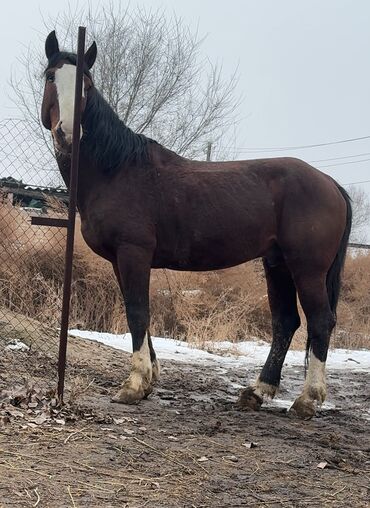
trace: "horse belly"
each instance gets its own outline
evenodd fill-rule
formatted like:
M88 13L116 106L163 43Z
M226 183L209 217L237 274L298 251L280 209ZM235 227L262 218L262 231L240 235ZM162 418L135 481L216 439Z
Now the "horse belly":
M169 268L179 270L202 271L213 270L231 267L261 256L270 248L275 238L270 227L264 228L254 222L246 222L239 219L219 228L196 228L192 230L184 229L177 230L175 234L164 243L160 242L156 251L153 262L153 267Z

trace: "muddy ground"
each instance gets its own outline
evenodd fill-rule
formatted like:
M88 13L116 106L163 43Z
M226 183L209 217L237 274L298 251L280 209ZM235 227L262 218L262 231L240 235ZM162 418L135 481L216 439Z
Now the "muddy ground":
M0 507L127 507L131 508L148 507L314 507L369 506L370 467L369 374L341 371L329 373L329 409L323 409L310 421L298 420L287 412L283 401L293 402L303 382L303 368L285 369L279 400L255 413L241 411L234 405L240 386L256 378L256 371L227 371L217 366L190 365L171 361L162 361L162 379L150 398L136 406L123 406L110 403L110 398L129 369L129 355L98 344L71 338L67 387L67 399L72 393L72 402L60 411L53 407L52 394L43 399L55 365L39 359L33 378L46 381L44 387L27 393L21 386L9 390L17 352L8 358L5 353L0 363L0 388L3 402L0 411Z

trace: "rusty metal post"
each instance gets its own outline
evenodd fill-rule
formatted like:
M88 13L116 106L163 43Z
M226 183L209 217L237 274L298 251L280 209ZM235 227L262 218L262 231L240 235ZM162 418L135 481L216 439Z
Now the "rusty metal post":
M74 240L77 199L78 172L79 156L81 113L81 103L83 80L83 73L86 27L79 27L78 34L78 44L76 74L75 91L74 112L72 146L70 177L69 194L68 222L64 277L62 310L59 348L58 371L58 399L61 404L63 401L66 361L67 344L71 290Z

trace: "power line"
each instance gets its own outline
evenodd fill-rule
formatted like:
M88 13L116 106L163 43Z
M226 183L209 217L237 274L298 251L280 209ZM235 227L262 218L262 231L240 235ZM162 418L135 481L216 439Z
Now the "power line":
M320 165L321 168L334 167L344 165L352 164L361 163L365 162L370 161L370 158L366 158L368 159L357 160L353 161L341 162L333 164L324 165Z
M370 183L370 180L364 180L366 181L362 181L350 182L341 184L341 185L346 186L359 184Z
M365 153L349 155L347 156L343 156L328 158L323 159L315 160L310 161L310 163L324 162L329 161L336 160L347 159L357 157L367 156L370 155L370 152L365 152Z
M256 152L254 153L281 151L294 150L307 148L311 148L327 146L340 144L347 143L364 140L366 139L370 139L370 135L365 136L352 138L351 138L329 142L313 144L303 145L290 146L280 147L254 147L256 148L250 147L240 147L235 149L236 152ZM222 147L222 146L218 148L231 148L229 147Z

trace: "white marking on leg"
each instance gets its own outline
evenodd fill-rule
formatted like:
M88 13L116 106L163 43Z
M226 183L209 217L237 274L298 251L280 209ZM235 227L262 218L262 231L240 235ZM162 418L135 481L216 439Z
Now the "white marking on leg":
M120 390L113 398L113 402L132 403L136 403L149 394L152 390L151 386L152 376L152 365L150 357L150 352L148 340L148 333L146 333L141 347L139 351L135 351L132 355L132 363L130 375L123 383Z
M142 345L139 351L135 351L132 356L132 366L130 375L128 380L131 388L135 391L140 390L141 388L145 390L150 384L152 377L152 366L150 358L150 353L148 341L148 332L146 332Z
M258 378L256 382L255 392L256 394L257 395L263 399L264 394L265 395L271 398L274 398L278 390L278 387L271 385L267 383L263 382Z
M323 403L326 397L326 383L325 366L325 362L320 361L314 354L311 349L310 355L310 359L305 383L302 395L314 400L317 400L320 404Z
M59 111L59 119L60 125L66 137L66 141L71 144L72 140L74 107L76 71L76 66L71 64L65 64L55 72L55 83L58 95ZM82 85L82 96L84 96L84 89ZM81 130L81 136L82 134L82 128Z

